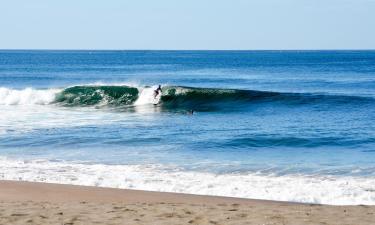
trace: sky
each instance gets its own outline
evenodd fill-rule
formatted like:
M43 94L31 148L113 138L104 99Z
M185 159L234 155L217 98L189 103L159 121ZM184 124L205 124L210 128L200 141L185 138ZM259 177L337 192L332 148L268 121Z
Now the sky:
M0 49L158 49L181 50L220 50L315 49L375 49L375 0L105 0L0 0Z

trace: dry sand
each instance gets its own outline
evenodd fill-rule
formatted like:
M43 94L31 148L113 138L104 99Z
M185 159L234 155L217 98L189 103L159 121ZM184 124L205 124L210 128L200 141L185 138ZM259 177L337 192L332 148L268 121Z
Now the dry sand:
M179 194L126 190L65 185L7 181L0 181L0 224L8 225L13 224L56 224L61 225L86 224L160 224L164 225L191 224L281 224L295 225L314 224L347 224L358 225L375 224L375 206L331 206L254 200Z

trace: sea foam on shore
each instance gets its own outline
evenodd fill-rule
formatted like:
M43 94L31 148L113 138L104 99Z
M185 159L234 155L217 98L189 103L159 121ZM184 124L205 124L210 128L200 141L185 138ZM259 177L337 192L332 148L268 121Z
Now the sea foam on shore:
M188 171L184 171L174 168L167 168L155 165L113 165L55 162L43 160L15 160L2 157L0 161L1 168L0 179L5 180L16 180L92 186L120 188L167 192L171 192L234 197L312 203L339 205L375 204L375 180L368 178L320 176L287 175L283 176L265 175L253 173L235 174L219 174Z

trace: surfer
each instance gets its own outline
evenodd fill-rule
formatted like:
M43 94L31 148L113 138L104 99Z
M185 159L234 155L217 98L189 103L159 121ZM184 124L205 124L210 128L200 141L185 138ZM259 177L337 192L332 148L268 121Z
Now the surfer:
M156 90L154 90L154 98L156 98L161 92L162 94L162 89L160 84Z

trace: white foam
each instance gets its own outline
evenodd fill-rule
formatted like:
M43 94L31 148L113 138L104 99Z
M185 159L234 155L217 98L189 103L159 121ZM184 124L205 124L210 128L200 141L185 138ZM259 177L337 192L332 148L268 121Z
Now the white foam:
M15 133L20 133L31 132L32 130L56 128L60 128L75 127L95 125L98 126L126 121L130 121L127 125L131 126L131 117L125 117L121 114L114 112L103 110L98 111L94 108L66 108L57 106L52 104L53 105L46 105L42 107L39 105L0 105L0 135L4 135L10 132Z
M135 105L137 106L142 105L155 104L157 103L155 99L154 92L157 88L158 87L149 87L141 89L141 91L138 98L134 104Z
M7 180L17 180L93 186L134 189L143 190L211 195L273 200L340 205L375 204L375 178L342 177L289 175L285 176L266 176L252 173L246 174L217 174L200 172L184 171L152 165L90 165L75 163L52 162L44 160L13 160L5 158L0 158L0 179Z
M0 87L0 105L46 105L52 103L55 99L55 95L61 90L57 89L37 90L30 88L23 89L21 90L10 89L2 87Z

